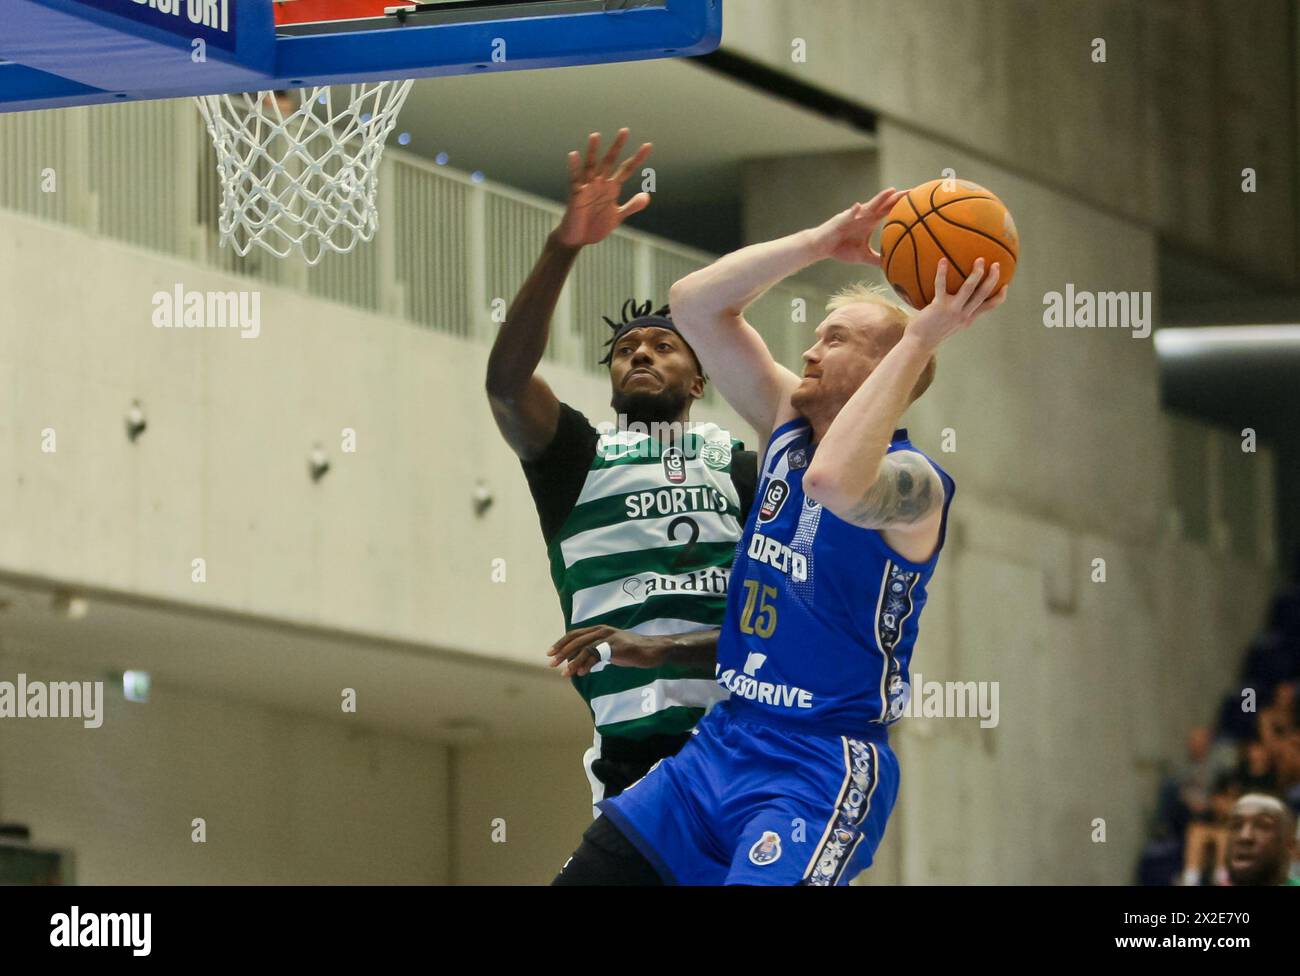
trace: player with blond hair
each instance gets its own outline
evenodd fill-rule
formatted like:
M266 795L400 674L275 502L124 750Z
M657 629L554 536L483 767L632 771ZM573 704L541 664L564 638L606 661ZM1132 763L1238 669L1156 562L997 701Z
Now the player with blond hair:
M738 547L717 654L717 680L731 695L702 719L689 743L618 797L601 803L603 813L556 880L560 883L643 882L842 885L871 862L898 792L898 763L889 745L888 726L902 716L909 694L909 664L930 583L944 539L954 480L896 428L905 409L930 386L938 345L1005 300L997 266L979 263L954 295L946 290L947 263L939 262L933 301L913 318L874 291L853 287L834 296L803 358L802 377L776 363L743 312L769 288L815 262L830 259L879 265L880 255L869 244L871 233L902 194L889 189L811 229L737 251L675 283L669 295L676 322L723 395L766 442L753 509Z

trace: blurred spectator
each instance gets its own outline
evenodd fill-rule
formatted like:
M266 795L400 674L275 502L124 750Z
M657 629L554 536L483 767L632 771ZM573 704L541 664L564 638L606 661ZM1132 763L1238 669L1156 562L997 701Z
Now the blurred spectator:
M1189 886L1211 886L1225 883L1227 878L1226 865L1226 832L1223 826L1210 822L1198 821L1189 826L1184 844L1184 860L1182 876L1182 884Z
M1285 736L1300 726L1297 720L1296 705L1296 683L1290 680L1278 683L1267 697L1267 705L1260 710L1258 736L1267 745L1271 736Z
M1210 794L1206 815L1193 820L1186 830L1183 881L1184 885L1218 885L1227 883L1226 854L1228 834L1225 826L1235 804L1242 794L1241 784L1235 772L1226 772L1219 775Z
M1278 785L1274 772L1273 753L1260 741L1252 741L1244 745L1242 759L1235 778L1243 793L1266 792L1274 792Z
M1202 817L1208 812L1210 791L1217 773L1210 763L1211 731L1202 725L1189 731L1186 741L1187 758L1176 775L1180 800L1192 818Z
M1199 726L1189 730L1186 741L1187 756L1162 786L1158 814L1161 833L1168 832L1181 836L1191 821L1207 819L1210 815L1210 796L1215 782L1222 774L1235 768L1237 764L1236 751L1231 742L1224 740L1215 741L1209 727Z
M1294 813L1300 814L1300 730L1295 730L1283 739L1279 740L1274 755L1274 766L1276 770L1278 789Z
M1161 784L1151 839L1144 848L1138 867L1138 881L1144 885L1181 883L1186 885L1286 883L1292 860L1300 850L1294 827L1300 811L1300 583L1290 584L1277 594L1271 605L1267 630L1248 643L1240 672L1243 683L1222 698L1214 732L1203 725L1189 730L1185 758ZM1300 579L1300 549L1296 568Z
M1250 793L1240 798L1232 807L1227 825L1227 850L1226 862L1228 878L1232 885L1300 885L1300 879L1292 879L1290 875L1296 844L1296 817L1278 797L1259 793Z

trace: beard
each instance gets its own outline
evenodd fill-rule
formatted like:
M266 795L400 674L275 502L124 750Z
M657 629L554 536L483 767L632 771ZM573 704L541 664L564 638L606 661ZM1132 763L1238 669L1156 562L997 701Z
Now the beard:
M677 419L689 401L689 397L684 392L666 389L653 393L634 391L615 391L611 400L611 405L617 414L625 416L629 422L637 422L648 425L654 423L668 423Z
M797 413L804 417L808 417L810 410L814 410L825 392L820 389L821 380L810 383L801 383L790 396L790 403Z

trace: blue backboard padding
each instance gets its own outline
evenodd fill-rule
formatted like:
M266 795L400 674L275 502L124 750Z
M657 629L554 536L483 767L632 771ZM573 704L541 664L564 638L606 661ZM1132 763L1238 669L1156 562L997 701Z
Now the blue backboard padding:
M149 0L143 3L136 0L35 0L40 4L91 17L97 11L157 30L177 38L187 49L193 37L201 37L209 47L235 53L241 16L246 18L261 0L232 4L227 0ZM262 28L272 21L268 19Z
M111 93L64 78L21 65L10 63L0 63L0 90L10 102L2 107L12 110L20 108L28 109L55 108L75 104L90 104L117 100Z
M398 28L355 34L328 34L281 38L277 74L282 78L305 79L309 84L405 77L422 77L496 70L514 70L662 57L706 53L718 47L722 25L705 16L708 5L695 0L670 0L665 8L634 8L614 13L588 13L448 25L423 29ZM493 63L492 56L497 38L504 42L506 61Z
M497 20L278 37L270 30L238 22L240 48L254 33L272 46L273 64L263 73L215 57L210 45L206 65L192 64L188 39L178 49L177 36L136 21L127 36L101 37L93 55L84 43L51 47L48 21L22 20L22 31L2 30L0 56L25 66L0 64L0 112L262 89L550 67L704 54L716 49L721 39L721 0L665 0L663 6ZM10 27L9 13L69 16L68 9L81 8L78 20L103 28L112 14L98 8L116 0L0 0L0 24ZM247 3L271 17L270 0L238 0L241 11ZM21 57L14 57L14 33L26 35ZM503 41L505 61L493 60Z
M0 0L0 58L109 92L209 84L259 87L275 70L275 46L271 0L218 0L217 10L226 9L225 24L210 26L189 21L188 10L206 11L212 8L198 0L192 6L185 0L178 0L179 15L165 14L133 0Z

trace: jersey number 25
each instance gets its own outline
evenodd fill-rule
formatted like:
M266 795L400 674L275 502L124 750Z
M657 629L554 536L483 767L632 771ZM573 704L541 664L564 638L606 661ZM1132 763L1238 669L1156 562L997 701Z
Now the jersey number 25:
M747 634L755 634L761 638L769 638L774 632L777 621L775 600L779 593L775 586L763 585L760 593L758 580L745 580L746 598L741 616L740 629Z

